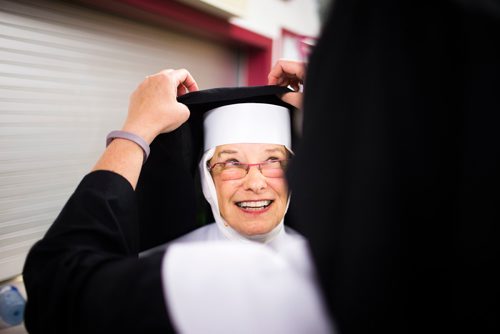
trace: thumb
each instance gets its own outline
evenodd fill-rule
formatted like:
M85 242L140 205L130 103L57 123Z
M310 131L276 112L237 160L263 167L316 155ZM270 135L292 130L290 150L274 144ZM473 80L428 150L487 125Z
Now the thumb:
M187 121L190 115L190 112L187 106L181 103L176 103L171 113L170 113L166 116L170 118L167 125L162 131L162 133L167 133L172 131L178 128L184 123Z
M303 108L302 107L303 93L297 92L289 92L291 93L286 93L281 96L282 100L287 103L290 104L299 109Z

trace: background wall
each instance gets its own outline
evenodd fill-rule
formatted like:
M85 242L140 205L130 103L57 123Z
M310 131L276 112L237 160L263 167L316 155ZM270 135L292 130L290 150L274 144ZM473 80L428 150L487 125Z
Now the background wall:
M121 126L127 111L128 97L145 75L154 73L163 68L188 67L193 73L202 87L236 85L238 81L238 53L227 46L171 31L162 30L77 7L41 1L34 3L26 1L3 1L1 16L2 35L0 39L0 130L0 280L20 273L26 252L34 241L41 237L76 185L81 176L88 172L102 151L106 132Z

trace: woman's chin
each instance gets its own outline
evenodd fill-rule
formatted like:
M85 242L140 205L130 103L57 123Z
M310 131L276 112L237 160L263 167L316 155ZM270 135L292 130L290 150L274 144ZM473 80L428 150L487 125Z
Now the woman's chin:
M266 234L273 230L274 226L275 225L263 224L259 224L251 223L253 224L248 224L244 226L230 226L234 229L237 230L240 234L251 237L252 236L261 235Z

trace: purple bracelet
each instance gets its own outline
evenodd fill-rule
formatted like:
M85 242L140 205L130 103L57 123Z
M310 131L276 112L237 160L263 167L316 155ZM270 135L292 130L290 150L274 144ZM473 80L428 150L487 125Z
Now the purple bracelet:
M135 143L139 146L140 146L143 151L144 157L143 164L145 163L148 157L150 152L150 148L146 141L144 139L137 135L130 132L122 131L112 131L107 135L106 140L106 148L111 143L113 139L118 138L126 139L131 141Z

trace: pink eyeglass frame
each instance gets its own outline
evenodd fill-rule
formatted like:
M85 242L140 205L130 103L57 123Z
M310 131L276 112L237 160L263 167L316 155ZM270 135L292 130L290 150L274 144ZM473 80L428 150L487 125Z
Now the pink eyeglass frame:
M248 174L250 167L254 166L258 166L259 171L262 172L262 167L260 166L272 163L279 162L281 166L283 166L282 162L288 162L292 159L281 159L279 160L268 160L263 162L257 163L251 163L253 164L245 163L228 161L226 162L219 162L212 165L211 166L207 164L207 168L209 172L212 172L213 168L217 165L221 165L232 164L236 166L239 166L243 167L245 166L246 173Z

